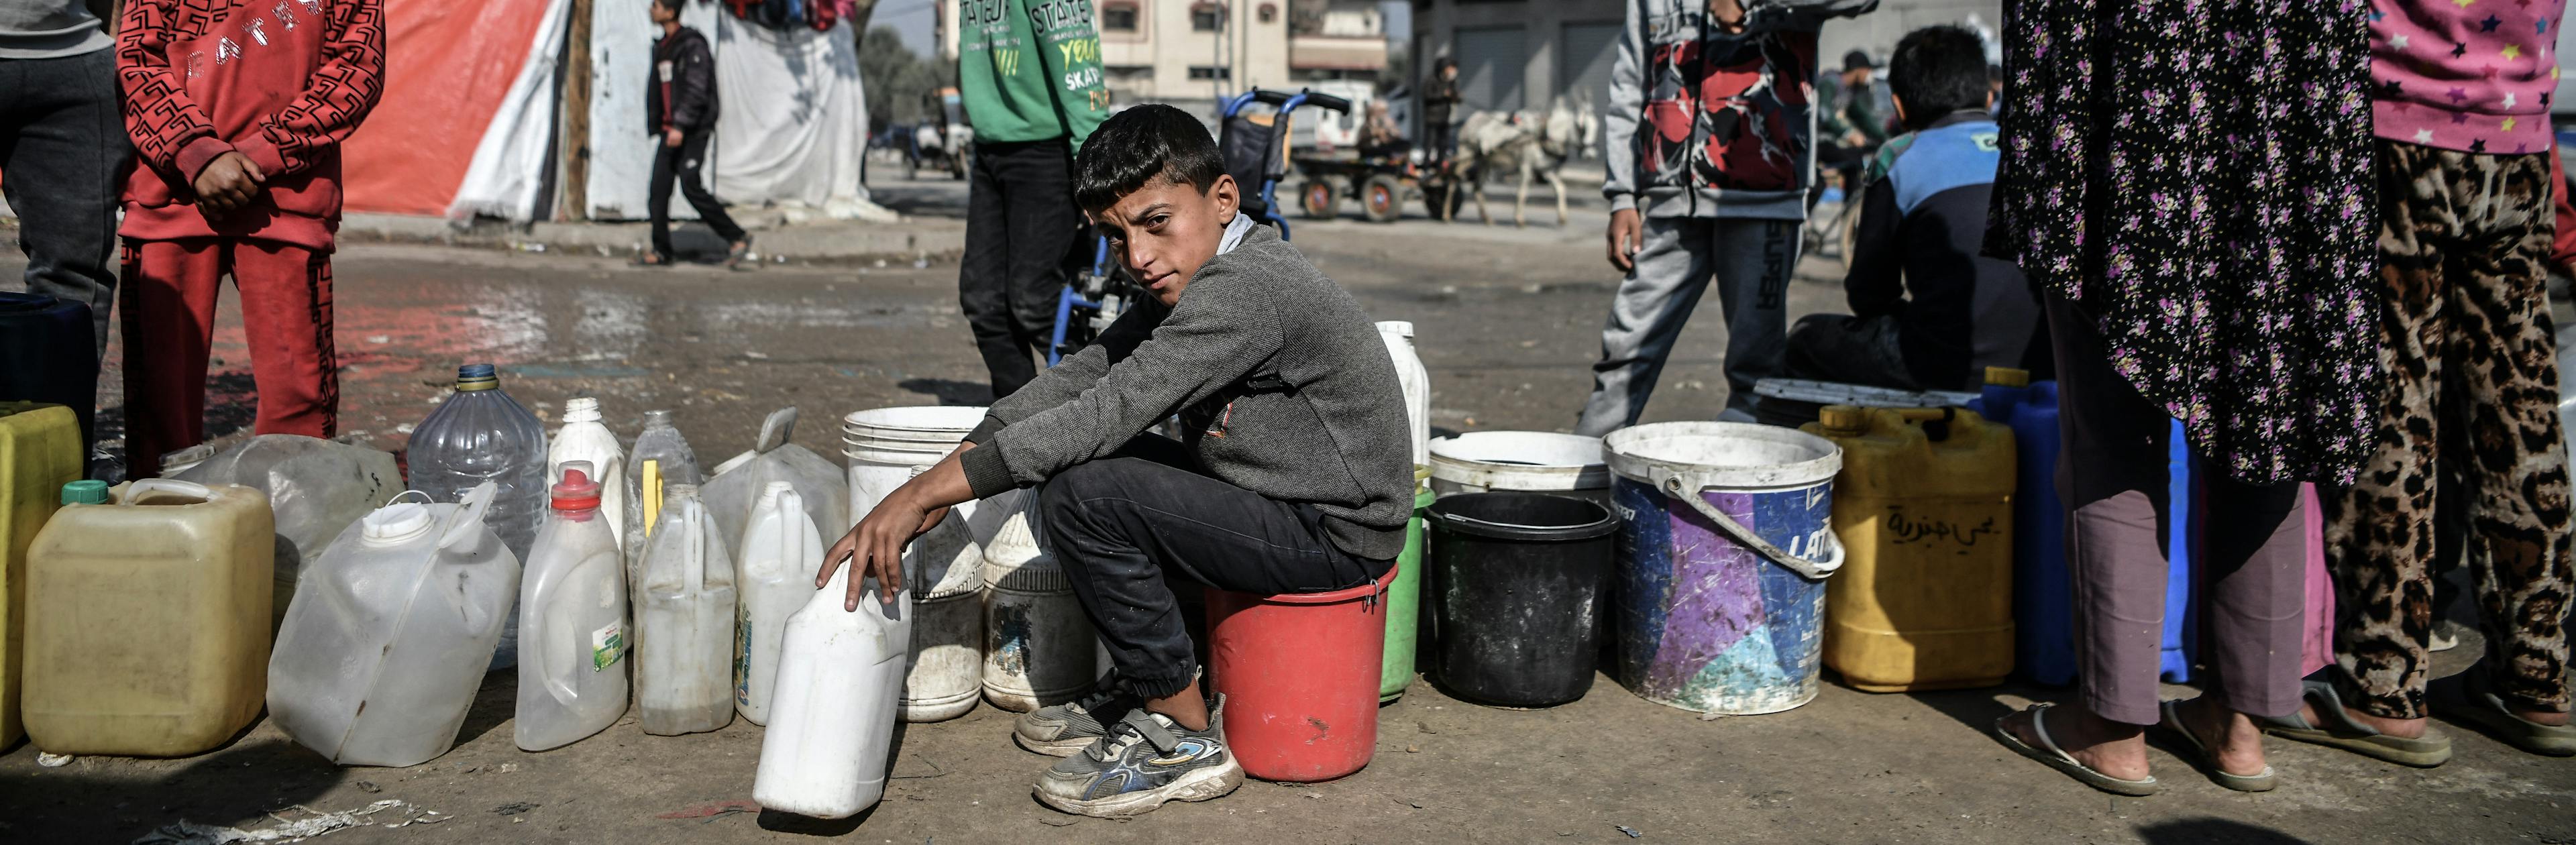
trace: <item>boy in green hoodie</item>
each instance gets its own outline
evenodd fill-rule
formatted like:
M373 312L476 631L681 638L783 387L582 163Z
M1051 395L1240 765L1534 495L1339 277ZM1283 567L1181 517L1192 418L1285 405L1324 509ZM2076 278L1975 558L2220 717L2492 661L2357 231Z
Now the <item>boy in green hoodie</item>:
M1067 280L1062 267L1081 221L1071 195L1072 155L1109 112L1091 0L958 0L960 98L975 131L966 241L959 279L960 304L988 370L995 398L1009 396L1037 375L1033 354L1043 355L1050 338L1058 295Z

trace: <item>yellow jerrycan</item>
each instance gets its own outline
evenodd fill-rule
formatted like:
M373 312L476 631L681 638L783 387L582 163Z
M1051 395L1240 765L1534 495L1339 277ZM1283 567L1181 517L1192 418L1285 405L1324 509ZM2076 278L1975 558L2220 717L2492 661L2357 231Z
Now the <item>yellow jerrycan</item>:
M270 649L275 535L268 497L251 487L144 479L108 491L96 480L65 485L65 504L37 536L29 552L24 717L28 737L43 751L67 754L172 757L212 751L252 722L263 705Z
M0 402L0 750L14 745L23 732L19 711L25 602L26 553L36 534L57 509L62 486L81 478L85 454L77 417L67 406L21 402Z
M1844 568L1828 584L1823 660L1852 686L1866 692L1892 692L1979 687L2000 684L2014 668L2014 621L2012 615L2012 498L2016 485L2016 453L2012 430L1963 409L1870 409L1835 404L1801 430L1831 439L1843 449L1843 468L1835 479L1831 521L1849 552Z

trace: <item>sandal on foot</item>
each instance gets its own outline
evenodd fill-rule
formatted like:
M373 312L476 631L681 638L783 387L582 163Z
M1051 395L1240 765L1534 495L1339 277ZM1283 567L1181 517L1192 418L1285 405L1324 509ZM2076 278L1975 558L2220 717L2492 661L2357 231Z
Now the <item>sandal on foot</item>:
M727 257L723 264L729 269L744 269L744 262L750 252L752 237L747 232L741 239L729 246Z
M2195 733L2190 729L2178 710L2179 699L2160 702L2161 719L2160 725L2180 735L2194 752L2193 765L2217 784L2228 789L2243 792L2265 792L2273 790L2277 784L2277 772L2267 764L2258 774L2242 775L2228 772L2221 768L2212 749Z
M2007 724L2009 716L1996 720L1992 733L2007 747L2024 756L2048 766L2084 784L2112 794L2134 797L2152 796L2162 791L2162 787L2152 775L2137 781L2115 778L2088 767L2061 749L2050 736L2044 726L2044 715L2054 704L2033 704L2027 711L2031 716L2032 735L2038 740L2037 748L2024 742L2011 731Z
M646 251L637 254L631 261L631 265L645 267L667 267L671 265L670 259L661 253Z
M2451 757L2451 744L2448 737L2428 728L2427 736L2412 739L2384 735L2376 729L2352 719L2330 682L2322 680L2303 681L2303 698L2314 701L2320 716L2330 724L2323 727L2309 723L2296 711L2284 716L2255 717L2255 721L2265 733L2291 740L2336 748L2387 762L2422 768L2438 767Z
M2462 679L2465 701L2461 707L2443 715L2455 715L2488 733L2495 738L2528 753L2556 757L2576 756L2576 726L2552 726L2525 720L2507 708L2503 699L2492 691L2486 669L2482 666L2473 669Z

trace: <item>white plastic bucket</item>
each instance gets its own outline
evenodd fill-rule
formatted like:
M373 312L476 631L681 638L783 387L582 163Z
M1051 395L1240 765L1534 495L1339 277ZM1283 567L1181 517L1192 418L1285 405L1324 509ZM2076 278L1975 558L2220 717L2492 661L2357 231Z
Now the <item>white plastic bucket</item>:
M953 450L985 417L987 408L950 406L913 406L872 409L850 413L843 419L843 452L848 461L850 492L848 521L834 533L845 532L911 476L913 468L932 466Z
M1677 422L1630 427L1606 437L1615 482L1613 508L1621 518L1623 535L1616 560L1614 624L1620 654L1614 673L1623 685L1649 701L1700 712L1748 715L1794 709L1818 692L1825 582L1842 564L1845 554L1829 523L1833 480L1841 465L1841 449L1827 439L1785 428L1740 423Z
M1431 486L1435 496L1495 491L1514 491L1560 493L1608 505L1611 479L1602 438L1568 434L1515 431L1469 432L1430 441Z

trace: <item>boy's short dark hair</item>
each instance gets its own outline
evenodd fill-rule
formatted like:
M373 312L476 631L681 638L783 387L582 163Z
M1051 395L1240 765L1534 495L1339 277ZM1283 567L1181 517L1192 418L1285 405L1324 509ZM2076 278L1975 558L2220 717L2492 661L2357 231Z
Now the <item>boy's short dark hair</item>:
M1100 124L1083 144L1074 164L1074 199L1086 212L1100 212L1159 177L1206 193L1227 170L1207 129L1197 118L1174 106L1148 103L1121 111Z
M675 13L679 13L684 11L685 0L653 0L653 4Z
M1990 89L1982 40L1973 32L1960 26L1946 25L1918 29L1900 39L1889 65L1890 91L1903 101L1907 127L1918 130L1955 111L1985 107Z

